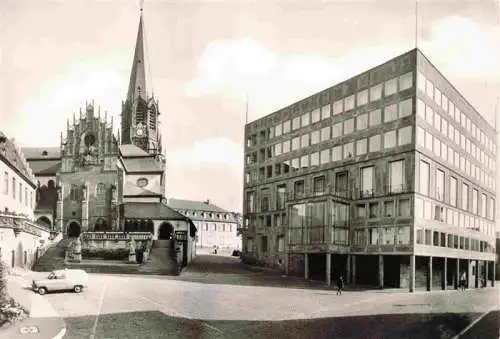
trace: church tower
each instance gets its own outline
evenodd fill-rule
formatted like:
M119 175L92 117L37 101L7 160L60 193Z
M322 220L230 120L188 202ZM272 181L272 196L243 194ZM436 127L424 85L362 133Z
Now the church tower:
M133 61L131 71L129 86L126 100L122 104L121 139L121 144L132 144L151 154L161 154L162 152L158 102L154 97L152 93L148 93L146 85L145 44L143 13L142 7L141 10L139 24Z

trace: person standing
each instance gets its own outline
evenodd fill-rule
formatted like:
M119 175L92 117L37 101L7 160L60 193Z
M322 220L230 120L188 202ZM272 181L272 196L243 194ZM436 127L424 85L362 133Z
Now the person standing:
M466 273L464 272L463 271L460 279L460 283L462 291L464 291L466 287Z
M343 287L344 287L344 283L342 275L341 277L340 275L337 281L337 285L338 289L337 291L337 295L341 295Z

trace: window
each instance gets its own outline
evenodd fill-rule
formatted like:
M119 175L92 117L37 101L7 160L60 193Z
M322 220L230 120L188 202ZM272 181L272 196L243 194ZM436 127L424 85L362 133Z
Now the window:
M494 220L495 210L495 199L491 198L489 198L488 216L490 220Z
M450 177L450 202L449 200L450 205L455 206L457 206L457 179L453 177Z
M345 194L348 190L348 173L346 172L338 172L340 173L336 173L335 180L335 191L338 192L345 192ZM341 204L337 204L337 206L344 206ZM336 215L337 218L340 215Z
M300 128L300 122L301 118L299 117L295 117L292 121L292 130L296 130L296 129Z
M12 196L15 200L16 196L16 179L14 178L12 178Z
M422 127L418 126L417 127L417 131L416 135L417 141L417 145L421 147L425 147L425 131Z
M318 166L319 164L319 152L316 152L311 154L310 162L310 166L312 167L314 166Z
M369 121L370 127L378 125L381 123L381 109L376 109L370 112L369 113Z
M432 152L433 150L433 135L426 131L425 133L426 137L425 136L426 149L427 149Z
M282 150L284 154L290 152L290 140L287 140L282 143Z
M340 122L335 124L332 127L332 138L336 138L337 137L342 136L342 123Z
M369 204L369 218L375 218L377 217L379 213L378 209L379 205L378 202L374 202Z
M282 154L282 144L280 143L274 145L274 152L276 156L278 156Z
M426 81L426 93L429 98L434 99L434 87L431 81L427 80Z
M381 136L379 135L374 135L369 138L369 151L371 152L375 152L380 151L381 145Z
M399 161L394 161L390 163L389 173L390 179L390 183L389 192L394 193L398 192L402 192L404 189L405 177L404 160L397 160Z
M410 199L402 199L400 200L399 201L399 216L408 217L411 215L410 204Z
M301 157L300 164L302 169L307 169L309 166L309 155L305 155Z
M441 147L441 143L439 139L436 136L434 139L434 145L433 149L434 153L438 156L440 156Z
M353 142L349 142L351 143L344 144L343 150L344 154L344 159L349 159L353 157L354 155L354 144Z
M310 116L309 112L304 114L301 117L301 126L304 127L309 125L310 121Z
M426 106L426 120L429 125L433 125L434 113L433 109L429 106Z
M417 85L418 89L425 93L426 91L426 79L424 75L420 72L418 72L417 75Z
M444 117L442 120L441 118L441 131L444 136L447 136L448 130L448 124L446 119L445 121Z
M22 187L23 189L22 183L19 183L19 201L22 202L23 192Z
M367 113L359 115L356 119L356 129L359 130L363 130L367 128L368 122L368 115Z
M380 99L381 98L382 90L382 84L380 84L370 88L370 102L372 102Z
M275 126L275 137L281 136L282 132L282 125L279 125Z
M397 119L398 114L397 111L397 104L391 104L393 105L386 106L384 109L384 123L389 122Z
M368 90L364 90L357 93L357 105L358 107L366 104L367 102L368 104Z
M344 134L348 134L353 132L354 130L354 118L351 118L344 121Z
M446 162L447 158L447 145L443 142L441 145L441 156Z
M330 149L324 149L326 150L322 150L320 154L320 162L321 164L325 164L330 162Z
M366 205L364 204L358 204L357 207L357 217L360 219L362 219L366 217Z
M331 115L331 109L330 104L326 104L328 105L324 105L321 109L321 119L323 120L329 118Z
M438 169L436 172L436 198L441 201L444 201L444 189L445 181L444 183L445 178L445 174L444 171Z
M363 139L361 139L356 142L356 155L362 155L366 153L367 151L367 139L365 138Z
M420 161L419 185L419 193L420 193L424 195L428 195L429 193L429 189L430 169L430 164L424 161Z
M392 148L396 146L396 132L394 131L389 131L385 133L384 134L384 149Z
M461 195L462 201L462 209L464 210L468 210L469 191L469 187L467 184L463 183L462 186L462 197Z
M292 151L298 150L300 147L300 138L298 137L296 137L292 139Z
M325 177L323 176L319 176L321 177L315 177L313 180L313 187L315 195L317 195L321 194L325 192Z
M424 204L424 219L430 220L432 217L432 206L430 202L429 201L425 201Z
M472 192L472 213L477 214L478 214L478 193L477 189L473 189Z
M417 102L417 115L421 118L425 120L426 118L426 106L424 102L420 99L418 99Z
M399 77L399 90L402 91L410 88L413 87L413 73L411 72L404 74Z
M385 201L384 204L384 216L387 217L393 217L394 215L394 201L390 200L391 201Z
M438 130L439 132L441 129L441 116L437 113L435 113L434 118L434 128Z
M338 100L333 103L333 115L335 115L339 114L343 112L343 100Z
M399 117L402 118L408 116L412 114L412 107L413 107L412 103L412 99L411 98L400 102L399 105Z
M439 106L441 106L441 93L440 91L436 86L435 91L435 99L434 97L435 103Z
M319 108L314 109L311 113L311 123L315 123L319 121L320 121L320 112Z
M370 195L373 193L374 189L374 180L373 182L374 166L369 166L371 167L367 167L361 168L361 189L363 194L366 195Z
M291 132L290 131L291 126L291 122L292 121L288 120L283 123L283 134Z
M311 132L311 145L313 145L319 143L320 139L320 131L318 130Z
M342 160L342 146L336 146L332 148L332 161L338 161Z
M485 194L483 192L481 195L481 216L484 218L486 218L486 202L487 198Z
M322 128L320 133L321 135L320 137L321 141L326 141L330 139L330 134L331 130L330 126L327 126Z
M9 176L8 172L4 172L4 183L3 192L6 196L8 194L9 188Z
M384 94L385 96L389 96L396 93L397 91L398 79L396 78L392 79L391 79L385 82Z
M105 185L104 183L99 183L96 187L96 199L101 201L104 200L105 200L105 196L106 192ZM142 178L138 180L138 187L139 185L139 180L144 179L146 178ZM145 186L141 186L139 187L143 187Z
M398 131L398 146L406 145L411 143L412 135L412 126L405 126L407 127L400 128Z
M354 95L350 95L352 96L349 96L344 99L345 103L345 111L348 111L354 109L355 105L355 99Z

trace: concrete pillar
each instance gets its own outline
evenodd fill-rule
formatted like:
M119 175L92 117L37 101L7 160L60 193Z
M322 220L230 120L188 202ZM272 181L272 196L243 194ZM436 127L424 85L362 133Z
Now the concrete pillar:
M456 288L457 290L459 285L460 271L460 260L458 257L456 260L455 274L454 285L455 290Z
M431 256L429 256L428 261L428 271L427 286L427 290L430 291L432 290L433 278L433 257Z
M286 252L285 253L284 259L285 257L284 263L284 267L285 265L284 269L285 275L288 275L289 273L289 254L290 253Z
M489 261L484 261L485 269L485 286L486 288L488 284L489 274Z
M305 257L304 264L304 277L305 279L309 279L309 257L308 253L304 253L304 259Z
M467 288L472 288L472 268L471 261L470 259L466 259L467 265L467 271L466 269L467 275Z
M351 284L351 255L349 254L347 255L346 270L346 276L347 284Z
M379 286L380 288L384 288L384 257L383 255L379 255L379 270L378 274Z
M447 288L447 259L445 256L443 259L444 264L442 272L442 287L441 285L442 290L446 290Z
M351 257L352 259L352 263L351 267L352 273L352 285L355 286L356 284L356 255L352 255Z
M481 273L480 266L480 262L479 260L475 260L475 267L476 265L475 272L475 283L474 281L475 288L479 288L479 284L480 278L479 280Z
M496 266L494 261L492 261L491 264L492 268L491 281L491 286L494 287L495 285L495 275L496 271L495 273L496 267L494 266Z
M410 255L409 275L409 292L414 292L415 288L415 255L413 254Z
M330 253L326 253L326 282L327 286L331 286L331 258L332 254Z

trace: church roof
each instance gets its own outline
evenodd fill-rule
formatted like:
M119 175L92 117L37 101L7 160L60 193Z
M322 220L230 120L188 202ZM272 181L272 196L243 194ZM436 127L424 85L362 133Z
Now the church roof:
M51 159L55 158L59 159L61 158L60 147L23 147L22 150L27 160L36 159Z
M132 202L127 202L122 205L123 217L125 218L146 219L150 219L177 220L183 220L188 221L189 219L176 211L170 207L162 203Z
M133 157L150 157L153 155L146 152L137 146L132 144L124 144L119 146L120 155L124 158Z
M129 87L127 95L127 101L132 102L138 98L140 95L145 101L147 97L146 88L145 60L144 47L144 33L143 35L144 28L142 12L141 12L137 36L136 41L135 49L130 78Z
M60 161L62 160L35 160L31 159L27 161L29 165L33 172L37 175L54 175L58 172L60 171L62 162Z
M123 195L126 196L154 196L161 195L159 196L163 195L160 193L161 189L160 189L156 192L143 188L137 186L132 183L128 182L126 182L124 186Z
M168 199L168 205L173 208L177 210L203 211L212 212L229 213L228 211L221 208L209 202L201 201L186 200L178 199Z
M4 162L22 177L28 183L34 186L36 185L36 181L32 171L28 164L24 155L21 149L15 144L13 140L9 140L5 134L0 131L0 161Z
M123 158L122 161L124 166L127 173L143 173L150 172L162 173L164 169L163 168L162 164L155 159L150 157L145 158Z

